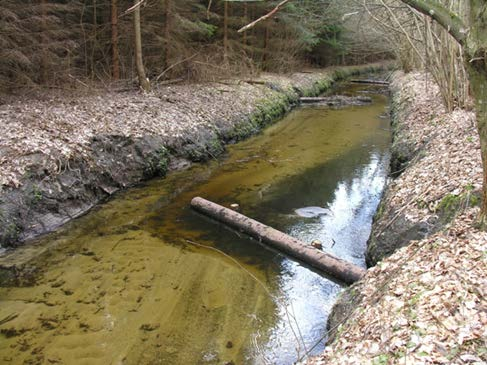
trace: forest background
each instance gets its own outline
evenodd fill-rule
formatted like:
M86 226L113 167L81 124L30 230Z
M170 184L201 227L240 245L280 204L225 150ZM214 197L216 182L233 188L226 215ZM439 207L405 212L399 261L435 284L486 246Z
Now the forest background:
M213 81L217 79L252 76L264 71L283 73L314 67L364 63L393 58L400 61L404 69L426 68L432 72L441 87L443 95L449 109L465 106L468 91L461 49L447 33L431 19L399 1L391 0L364 1L360 0L296 0L288 3L273 16L245 32L237 33L238 29L272 10L279 1L239 0L228 1L216 0L4 0L0 6L0 91L4 93L25 93L26 89L79 89L96 87L123 88L134 86L139 82L148 89L150 85L137 78L139 69L150 82ZM467 11L459 1L441 0L444 6L460 15ZM140 38L136 33L140 24ZM141 66L137 67L139 55Z

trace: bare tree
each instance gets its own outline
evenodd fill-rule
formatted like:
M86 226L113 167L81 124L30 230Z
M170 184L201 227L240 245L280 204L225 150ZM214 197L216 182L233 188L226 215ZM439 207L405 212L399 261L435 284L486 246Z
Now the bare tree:
M403 2L436 21L441 26L459 43L466 57L466 67L471 88L472 95L475 99L476 107L477 127L480 138L482 162L483 162L483 199L481 209L480 224L485 229L487 225L487 3L483 0L472 0L468 1L469 11L468 18L466 23L457 15L451 12L440 3L429 0L400 0Z
M134 19L134 35L135 55L136 67L139 83L142 89L146 91L150 91L150 83L148 78L147 78L143 62L142 49L141 25L140 18L140 9L141 1L134 0L133 21Z
M115 80L119 80L120 76L119 56L118 43L118 13L117 0L111 0L111 37L112 59L112 78Z
M164 39L163 44L164 42L163 57L163 69L167 69L169 66L169 55L170 57L169 50L170 42L171 20L171 0L164 0L164 31L163 35Z
M224 13L223 20L224 24L223 25L223 44L224 52L223 57L224 55L224 61L227 62L228 56L228 12L229 2L225 0L224 1Z

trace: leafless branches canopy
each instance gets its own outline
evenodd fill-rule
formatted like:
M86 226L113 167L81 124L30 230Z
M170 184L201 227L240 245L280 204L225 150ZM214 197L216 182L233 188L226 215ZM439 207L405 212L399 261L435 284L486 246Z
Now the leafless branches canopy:
M459 107L464 107L468 101L468 80L464 65L464 56L458 40L451 33L459 31L461 22L467 15L467 2L451 0L440 0L438 4L448 9L458 27L454 32L451 27L446 29L430 16L418 11L407 5L408 1L390 0L345 0L340 2L344 20L348 27L353 29L358 36L352 47L356 52L363 53L362 46L371 50L377 47L383 47L390 50L400 62L403 69L407 71L417 68L430 70L439 86L444 100L449 110Z

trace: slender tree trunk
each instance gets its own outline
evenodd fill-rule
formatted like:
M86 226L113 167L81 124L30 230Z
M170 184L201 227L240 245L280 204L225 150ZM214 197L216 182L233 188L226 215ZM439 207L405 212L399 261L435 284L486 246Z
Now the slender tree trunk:
M244 20L245 24L247 24L248 18L248 5L246 1L244 4ZM247 31L244 31L243 34L243 43L244 47L247 46Z
M46 0L41 0L41 23L42 27L41 40L41 60L40 75L41 83L46 83L48 79L48 54L47 56L48 39L46 34L47 30L47 7Z
M97 1L93 0L92 5L93 3L93 42L91 52L91 57L90 61L91 65L91 78L94 79L95 71L95 50L97 46L97 37L98 39L97 30L98 25L97 22Z
M255 38L256 27L253 27L250 31L250 39L248 39L248 44L250 47L250 56L253 61L254 61L256 57L255 54L255 49L254 49L252 40L256 39ZM249 15L251 19L254 19L256 17L255 10L255 6L252 4L250 4L249 7Z
M170 29L171 23L170 25L171 17L171 0L164 0L164 30L163 35L164 41L163 58L163 68L164 70L168 68L169 66L169 59L170 55L169 51L170 39Z
M263 49L262 64L263 70L266 70L267 68L268 47L269 41L269 35L270 31L269 30L269 26L267 22L265 22L265 27L264 42Z
M140 17L140 5L135 7L134 14L134 34L135 54L136 68L140 87L145 91L150 91L150 84L149 80L146 75L143 63L142 48L141 28ZM140 4L138 0L134 0L134 5Z
M481 149L481 153L483 169L483 186L481 212L479 220L480 224L483 228L487 228L487 73L484 60L467 64L470 85L472 93L475 99L477 128L479 134Z
M225 63L227 62L228 54L228 5L228 1L224 0L224 28L223 41L224 55L224 59Z
M117 0L111 0L111 31L112 65L112 76L113 80L119 80L120 76L119 58L118 41L118 19Z

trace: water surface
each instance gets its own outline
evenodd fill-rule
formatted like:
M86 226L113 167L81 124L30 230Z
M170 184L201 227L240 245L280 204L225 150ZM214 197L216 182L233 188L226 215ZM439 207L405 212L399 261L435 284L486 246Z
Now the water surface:
M322 351L328 313L342 285L190 210L188 206L192 197L201 196L226 206L238 202L243 213L308 242L319 240L327 251L364 267L364 250L371 223L387 174L389 139L388 120L380 117L385 111L386 97L374 94L372 105L339 109L312 107L298 109L254 138L230 147L224 159L168 175L166 179L153 181L124 193L62 229L17 252L16 256L37 254L40 270L36 284L30 287L0 288L0 363L93 364L263 364L291 364L310 350L314 353ZM320 207L319 214L304 217L295 210L310 207Z

